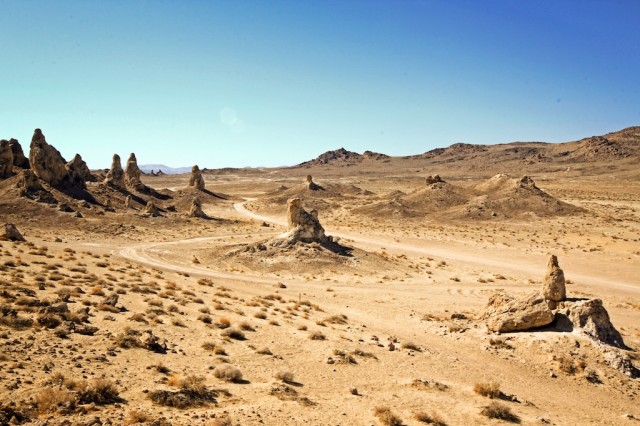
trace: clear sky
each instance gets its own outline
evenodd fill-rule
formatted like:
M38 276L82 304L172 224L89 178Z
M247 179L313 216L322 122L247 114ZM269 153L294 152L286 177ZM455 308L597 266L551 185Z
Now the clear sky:
M17 138L27 149L35 127L41 127L47 139L69 160L78 151L92 168L108 167L113 152L125 157L135 151L140 164L163 163L172 166L231 167L292 165L340 147L360 152L368 149L393 155L415 154L459 142L490 144L517 141L568 141L640 124L640 1L634 0L468 0L301 0L281 1L41 0L0 1L0 138Z

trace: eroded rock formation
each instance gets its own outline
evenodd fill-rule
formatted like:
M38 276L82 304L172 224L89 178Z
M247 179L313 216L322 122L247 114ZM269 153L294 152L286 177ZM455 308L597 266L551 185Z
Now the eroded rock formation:
M192 201L191 210L190 208L189 216L192 217L203 218L207 217L205 213L204 213L202 209L202 205L200 199L196 196Z
M134 153L131 153L126 165L125 176L125 185L138 191L143 191L147 188L141 181L141 171L138 166L136 157Z
M22 147L16 139L10 139L9 144L12 150L13 156L13 165L18 168L27 169L30 167L28 158L25 157Z
M11 176L12 174L14 163L13 153L10 145L8 140L0 140L0 180Z
M65 160L57 149L47 143L45 138L40 129L35 129L30 148L29 159L30 167L39 178L53 186L57 186L68 187L77 184L83 185L84 182L69 174L67 169Z
M10 223L5 223L2 228L2 232L0 234L0 239L4 240L13 241L25 241L25 239L22 235L18 230L14 224Z
M81 180L85 182L90 181L94 181L95 179L91 173L86 163L82 158L80 154L76 154L73 159L66 164L66 167L69 173L77 180Z
M565 280L563 270L559 267L557 258L555 255L551 255L549 260L547 272L543 280L543 293L545 298L552 301L559 302L566 298L566 293Z
M194 165L192 168L191 174L189 182L189 186L193 186L194 187L198 190L203 191L205 188L205 182L201 172L198 166Z
M153 201L148 201L144 209L144 213L151 216L160 216L160 211Z
M322 189L322 187L321 187L314 182L313 183L313 179L312 175L307 175L306 180L307 185L310 190L316 191Z
M124 174L124 170L122 169L120 156L118 154L114 154L112 160L111 168L107 173L104 183L120 189L126 189L125 185Z
M289 199L287 206L287 214L289 233L293 241L312 242L324 242L328 240L324 229L321 225L318 219L317 213L314 209L309 212L305 211L302 207L302 202L300 198Z
M621 335L611 322L608 313L604 307L601 299L587 299L586 300L570 301L561 302L558 306L556 314L561 327L568 319L571 323L571 329L576 329L596 340L621 348L626 348Z
M438 174L434 174L436 175L431 175L426 177L425 181L427 185L430 185L441 182L444 182Z

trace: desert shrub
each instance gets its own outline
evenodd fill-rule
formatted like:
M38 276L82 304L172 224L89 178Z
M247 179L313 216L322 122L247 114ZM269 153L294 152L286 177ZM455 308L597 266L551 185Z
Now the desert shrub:
M318 331L314 331L309 334L309 338L312 340L326 340L326 336L322 333Z
M45 327L45 328L52 329L60 325L61 324L61 320L56 315L52 314L44 314L40 316L39 316L37 321L41 325Z
M213 426L232 426L233 424L231 418L226 415L223 415L222 417L214 419L212 423L210 424Z
M231 338L237 340L245 340L246 338L243 332L234 328L226 328L221 334L222 336Z
M231 326L231 322L228 318L224 317L220 317L217 322L216 325L218 328L225 329Z
M249 323L245 321L243 321L243 322L239 324L239 326L242 330L247 331L255 331L255 328Z
M294 381L294 373L288 370L279 370L281 371L277 371L274 375L274 379L275 378L278 380L289 383Z
M492 402L491 404L487 406L482 409L481 414L487 417L497 419L503 420L514 423L520 423L520 418L512 412L510 408L504 404L496 402Z
M419 421L423 423L431 424L435 426L447 426L446 422L438 415L435 413L429 413L422 411L414 414L414 418Z
M74 408L76 404L76 399L74 394L66 389L45 388L40 391L36 397L36 403L39 413L46 413L54 411L63 406L70 409Z
M259 311L254 314L254 317L258 319L266 319L267 317L266 313Z
M421 348L417 345L414 343L409 341L402 344L402 348L412 350L419 352L421 352Z
M119 396L119 392L113 381L106 379L98 379L89 383L83 382L76 386L79 390L77 394L78 402L82 404L89 404L93 403L97 405L104 405L121 402L122 400Z
M255 352L262 355L272 355L272 353L268 347L264 347L260 349Z
M482 396L488 397L492 399L495 398L499 398L501 395L500 387L499 383L495 382L489 383L476 383L473 388L474 392Z
M242 380L242 374L239 368L228 364L218 365L214 370L213 373L215 377L228 382L237 382Z
M374 414L380 421L383 425L388 426L402 426L402 420L390 410L390 408L382 406L374 408Z
M198 317L198 321L199 320L206 324L211 324L212 322L212 318L208 315L204 314L206 315L201 315Z
M127 413L125 420L125 424L128 425L144 423L152 422L152 417L148 414L142 411L136 410L132 410Z

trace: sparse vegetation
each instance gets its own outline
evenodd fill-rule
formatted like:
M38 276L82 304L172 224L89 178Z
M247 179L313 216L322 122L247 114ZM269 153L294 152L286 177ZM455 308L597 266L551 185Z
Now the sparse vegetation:
M402 426L402 420L395 414L391 411L389 407L383 406L379 406L374 409L374 414L384 426Z

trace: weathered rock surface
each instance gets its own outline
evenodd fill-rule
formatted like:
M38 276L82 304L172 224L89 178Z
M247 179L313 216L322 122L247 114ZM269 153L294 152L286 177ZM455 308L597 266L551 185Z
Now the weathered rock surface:
M626 348L621 335L611 322L609 316L600 299L586 299L588 300L569 301L561 302L558 306L556 314L560 323L564 321L569 320L573 326L573 329L582 332L594 339L607 344L621 348Z
M191 217L204 218L208 216L203 212L201 202L199 198L195 197L192 201L191 210L190 208L189 216Z
M138 191L143 191L147 188L141 181L141 171L138 166L136 157L134 153L131 153L126 165L125 176L125 182L127 186L134 189Z
M426 177L425 181L427 185L430 185L441 182L444 182L438 174L434 174L436 175L431 175L427 177Z
M9 144L12 150L13 156L13 165L18 168L27 169L30 167L28 158L25 157L23 150L19 142L15 139L10 139Z
M312 242L324 242L328 240L324 229L321 225L318 219L317 213L314 209L309 212L305 211L302 207L302 202L300 198L289 199L287 206L287 215L289 232L288 233L293 241Z
M12 174L14 163L13 152L10 145L8 140L0 140L0 180L11 176Z
M120 189L126 189L124 177L124 171L121 165L121 160L119 154L114 154L112 160L111 168L107 173L104 183Z
M30 167L39 178L53 186L70 187L76 185L84 185L83 181L69 174L67 169L65 160L57 149L47 143L45 138L40 129L35 129L30 148L29 159Z
M166 352L167 348L167 341L153 334L152 330L147 330L140 335L138 339L139 347L146 349L150 351L162 353Z
M558 302L564 300L566 297L565 279L563 271L559 266L557 257L555 255L551 255L549 260L547 272L543 280L543 292L546 299Z
M192 186L201 191L205 189L205 182L201 172L198 166L195 164L192 168L192 170L189 182L189 186Z
M125 199L125 208L128 209L132 207L131 202L132 204L132 199L131 195L127 195L127 197Z
M66 167L69 173L77 180L81 180L85 182L90 181L95 181L95 179L91 173L86 163L82 158L80 154L76 154L73 159L66 164Z
M14 224L10 223L5 223L2 228L2 232L0 235L0 239L4 240L13 241L25 241L25 239L15 226Z
M498 293L492 296L482 316L486 321L488 329L495 332L504 332L521 331L546 326L553 322L554 318L554 314L544 296L540 293L536 292L522 298L514 298L502 293Z

